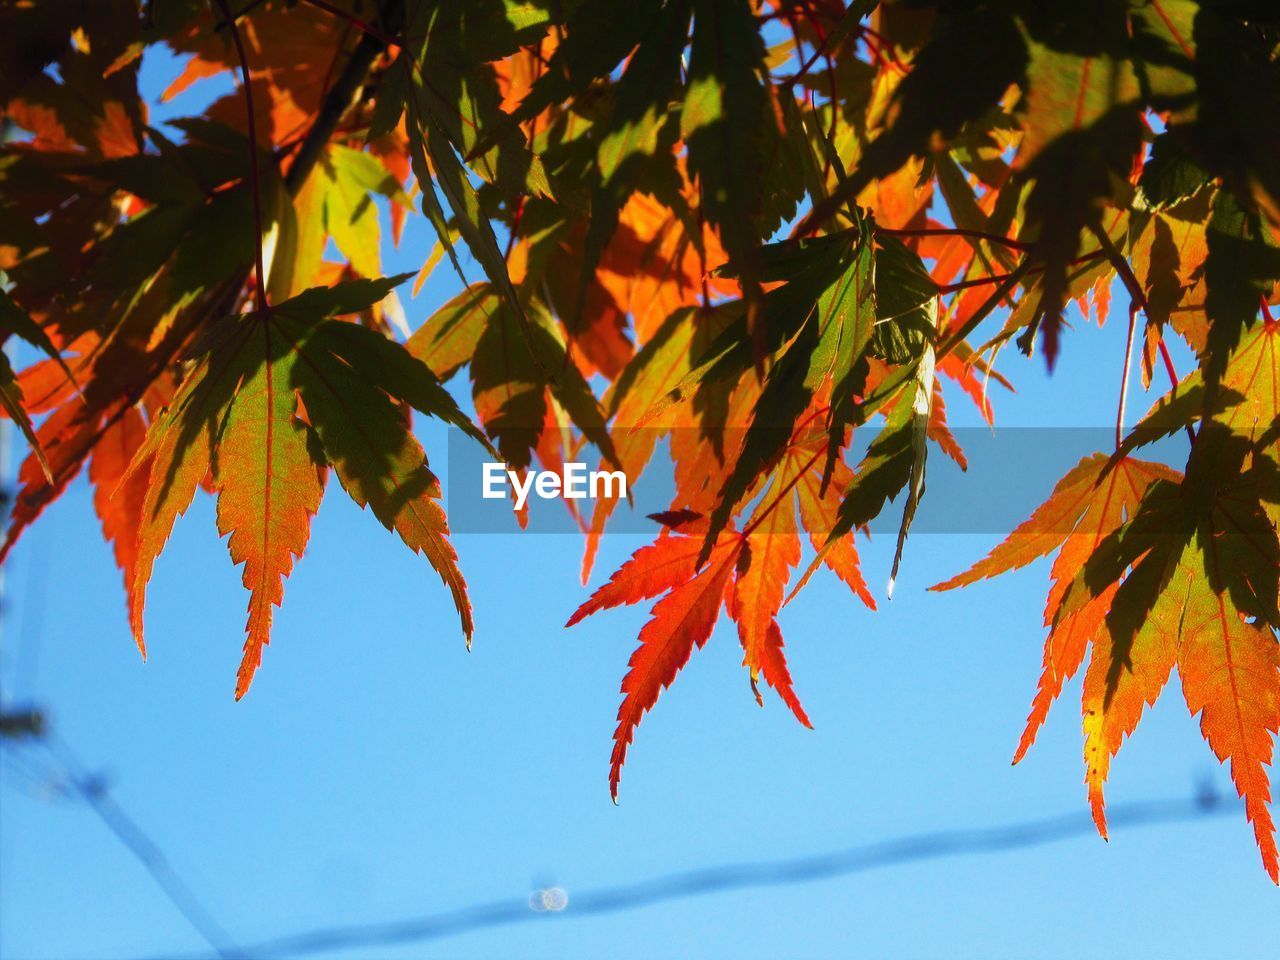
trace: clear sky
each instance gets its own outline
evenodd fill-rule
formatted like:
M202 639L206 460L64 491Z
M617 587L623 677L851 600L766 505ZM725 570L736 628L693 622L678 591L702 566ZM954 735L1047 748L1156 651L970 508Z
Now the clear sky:
M203 494L179 524L148 591L149 663L141 663L127 631L122 587L81 479L26 537L5 570L0 679L9 700L47 707L54 730L158 845L210 913L241 944L324 927L397 921L526 895L554 884L568 892L567 911L426 943L335 950L333 957L832 957L1274 957L1280 936L1280 893L1268 882L1228 777L1203 742L1174 681L1117 759L1108 793L1112 804L1189 796L1207 782L1227 799L1230 815L1115 832L1109 844L1089 834L1040 847L896 865L852 876L677 899L608 915L574 916L575 894L728 863L818 854L916 833L1002 826L1070 812L1086 818L1077 683L1069 687L1026 761L1009 764L1039 672L1047 564L941 596L923 589L963 569L996 541L996 535L913 535L892 603L882 600L894 543L882 533L860 547L881 611L868 613L830 576L820 575L781 615L794 682L816 729L802 729L770 692L760 710L750 694L734 629L724 622L639 729L615 808L605 782L619 684L648 605L603 613L566 632L563 621L587 594L577 577L583 543L573 535L461 535L456 540L478 613L474 649L466 653L448 595L431 568L331 485L249 697L232 701L247 600ZM0 777L0 959L169 957L208 949L140 865L83 803L61 797L40 778L52 768L40 749L5 747ZM1122 304L1104 328L1077 322L1054 377L1007 351L1001 365L1020 391L996 397L1000 423L1111 427L1124 340ZM430 246L429 227L414 218L399 251L385 251L386 272L417 269ZM415 327L458 286L443 268L406 311ZM592 587L646 538L607 536ZM158 91L173 62L148 54L146 89ZM419 423L433 465L443 466L444 432ZM946 486L923 505L919 525L947 513ZM955 421L975 423L971 407L954 389L947 395ZM199 89L159 117L202 107Z

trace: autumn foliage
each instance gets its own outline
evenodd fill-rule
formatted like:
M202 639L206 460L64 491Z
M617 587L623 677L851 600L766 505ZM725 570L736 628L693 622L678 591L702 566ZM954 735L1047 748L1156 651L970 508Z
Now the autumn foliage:
M1129 430L1120 385L1115 444L1080 461L1026 521L973 567L933 589L956 589L1051 556L1043 671L1014 761L1023 757L1068 678L1084 669L1082 717L1088 801L1105 836L1104 782L1114 755L1175 672L1211 750L1230 767L1270 878L1280 880L1268 781L1279 717L1280 325L1272 315L1280 253L1280 16L1272 2L1172 0L893 2L822 0L209 0L15 0L0 9L0 271L0 329L37 349L40 359L17 372L0 358L0 405L31 443L1 556L83 470L124 580L130 628L142 652L147 581L177 521L201 490L217 499L217 524L250 598L236 697L246 694L330 478L437 571L470 643L473 611L436 476L412 427L411 410L453 425L514 470L557 469L587 447L636 483L668 449L677 494L645 545L578 607L568 624L611 607L655 601L624 678L609 779L613 795L638 724L724 615L735 625L754 694L770 686L802 724L809 724L787 667L779 615L787 599L823 567L873 611L853 537L889 507L901 513L894 574L922 496L929 448L964 465L965 453L947 424L944 390L992 421L997 358L1040 354L1050 371L1069 343L1073 314L1106 320L1115 286L1128 309L1128 364L1169 391ZM463 292L412 330L378 253L419 211L437 233L412 289L438 269L463 275ZM199 115L153 125L139 87L140 62L159 44L184 58L161 100L221 79L227 91ZM619 500L602 499L583 517L585 580ZM1142 449L1172 437L1184 459L1172 465Z

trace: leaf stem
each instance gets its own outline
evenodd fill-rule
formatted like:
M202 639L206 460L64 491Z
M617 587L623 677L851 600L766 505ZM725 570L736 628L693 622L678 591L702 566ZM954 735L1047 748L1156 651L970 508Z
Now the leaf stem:
M1017 273L1020 277L1021 273L1037 274L1045 270L1044 264L1032 267L1027 267L1019 272L979 277L944 285L938 286L939 293L945 295L969 288L1003 282L1012 277ZM1105 251L1097 250L1068 261L1067 266L1074 266L1090 262L1105 256Z
M796 79L805 74L819 58L823 58L826 64L829 89L829 104L831 111L831 121L827 139L832 148L826 151L826 163L823 176L824 182L829 179L832 169L840 109L835 68L829 49L832 34L824 30L810 0L801 0L805 15L818 38L819 42L815 47L813 55L792 81L793 86ZM797 51L801 49L801 42L798 24L794 16L789 16L788 20L791 25L795 40ZM810 90L811 106L812 107L812 90Z
M1029 261L1024 258L1013 271L1001 280L1001 284L983 304L957 329L948 336L938 347L935 352L935 361L939 361L945 357L971 333L1000 303L1013 289L1025 274L1031 271Z
M824 448L820 448L813 455L805 466L792 477L770 504L756 515L748 525L742 531L742 537L747 537L769 516L790 493L801 479L813 466L819 457L826 452Z
M349 12L335 6L325 0L301 0L306 4L316 7L354 26L388 46L393 46L408 53L405 42L401 38L385 32Z
M823 55L830 36L822 38L821 43L815 47L814 51L808 60L803 63L796 73L785 81L787 87L792 88L802 79L807 76L814 65ZM786 11L778 14L787 20L792 30L797 53L801 52L799 32L793 11ZM811 19L813 14L809 14Z
M858 29L862 39L873 53L876 59L893 67L900 76L904 76L908 73L908 69L899 58L890 41L877 31L866 25L860 25Z
M1126 343L1119 396L1115 435L1116 448L1118 452L1121 447L1123 439L1123 429L1125 414L1130 365L1135 334L1138 305L1136 301L1131 301L1129 308L1129 316Z
M259 164L260 160L257 141L256 118L246 54L240 32L226 0L215 0L230 31L238 55L248 123L248 137L250 149L250 181L255 229L256 293L258 309L265 312L270 310L266 289L266 278L264 266L263 241L264 224L262 210Z
M820 448L802 469L788 482L786 486L768 507L758 513L742 532L743 537L748 536L778 505L812 467L824 450ZM796 437L812 423L830 413L831 408L829 404L814 409L806 416L798 421L792 432L792 437L787 446L788 450L797 445Z
M1095 224L1090 228L1099 242L1103 251L1112 264L1134 303L1139 307L1150 323L1150 304L1142 287L1126 258L1121 254L1105 231ZM1180 381L1161 331L1158 348L1164 367L1172 388L1176 388ZM1196 438L1195 430L1187 424L1186 433L1193 444Z
M1004 274L991 275L974 278L938 286L939 293L944 295L975 287L1000 283L1009 279L1013 274L1008 273Z

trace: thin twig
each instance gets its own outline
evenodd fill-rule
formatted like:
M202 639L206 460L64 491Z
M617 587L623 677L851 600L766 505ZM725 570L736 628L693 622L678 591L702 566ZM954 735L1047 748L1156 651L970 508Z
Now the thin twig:
M1022 278L1031 271L1029 260L1024 259L1013 271L1002 280L1001 284L983 304L958 328L947 337L938 347L935 353L935 362L941 360L966 339L971 332L988 316L1013 289Z
M867 25L863 24L859 28L859 34L870 50L874 40L875 55L893 67L902 77L908 73L908 68L902 62L895 51L892 43L882 35Z
M804 62L797 72L785 82L787 87L793 87L807 75L817 60L822 58L829 40L829 35L822 38L820 44L816 46L814 52L808 60ZM793 12L789 11L779 14L788 20L792 28L798 54L800 51L800 40L795 25Z
M969 288L1004 282L1015 274L1007 273L980 277L938 286L938 292L945 295ZM1077 266L1105 257L1104 251L1098 250L1080 256L1067 262L1066 266ZM1042 264L1032 267L1027 267L1019 273L1032 274L1045 272L1046 266Z
M401 38L385 32L351 13L323 0L301 0L303 2L316 7L358 28L368 35L378 40L384 45L407 51L405 42Z
M1028 251L1032 245L1027 242L983 231L958 228L936 228L898 229L888 228L876 225L875 233L897 237L961 237L979 239L1020 251Z
M991 275L972 278L957 282L938 286L938 293L945 295L976 287L989 285L1003 282L1009 279L1011 273Z

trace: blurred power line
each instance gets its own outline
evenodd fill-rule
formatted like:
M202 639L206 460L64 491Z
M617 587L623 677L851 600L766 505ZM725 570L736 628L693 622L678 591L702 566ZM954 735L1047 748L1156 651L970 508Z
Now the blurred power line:
M506 925L618 913L661 903L744 889L811 883L907 863L1036 847L1096 832L1089 813L1079 812L991 828L954 830L917 834L825 853L765 861L751 861L675 873L648 880L571 892L559 887L537 891L530 897L510 897L448 911L387 922L314 929L243 945L245 955L255 958L292 957L341 950L368 949L426 942ZM1230 805L1205 785L1194 797L1115 805L1109 809L1108 824L1119 829L1197 820L1230 812ZM189 954L180 960L215 960L207 954ZM174 957L168 952L152 956Z
M109 785L103 777L88 774L66 745L57 739L47 738L41 741L49 752L65 769L67 782L76 795L88 805L116 838L129 850L148 872L165 895L188 922L212 946L216 960L228 960L250 956L239 949L230 935L210 913L178 874L161 848L136 821L117 804L109 792Z
M0 714L0 741L6 745L6 763L22 776L26 792L47 797L70 797L84 802L110 831L139 861L173 905L211 947L217 960L231 960L250 956L236 947L234 940L209 912L177 872L156 841L115 802L104 776L89 774L65 744L51 737L45 730L43 714L35 710ZM39 764L16 748L19 741L32 741L45 750L52 764Z
M428 942L491 928L563 918L607 915L669 902L739 890L812 883L902 864L1036 847L1094 833L1094 823L1086 812L1067 814L996 827L922 833L823 853L765 861L748 861L673 873L652 879L576 891L554 887L465 907L388 922L316 928L239 946L178 874L157 842L114 801L105 777L88 773L67 745L49 735L42 710L7 704L0 690L0 738L10 770L20 775L23 789L36 795L75 797L90 807L109 831L137 858L172 904L212 948L212 953L191 953L181 960L293 957L343 950L367 949ZM1229 812L1229 806L1206 785L1194 797L1115 805L1109 813L1109 825L1118 829L1197 820ZM39 629L39 601L44 569L29 571L23 621L24 647L32 648ZM9 509L7 423L0 419L0 522ZM53 765L40 764L17 746L29 742L45 749ZM0 607L3 601L3 573L0 569ZM155 954L172 960L174 953Z
M811 855L763 861L749 861L679 872L647 880L571 892L559 886L534 891L530 896L506 898L390 922L316 928L239 946L178 874L157 842L113 800L105 777L90 774L64 743L48 734L42 710L7 705L0 690L0 737L10 769L22 778L22 788L35 795L75 797L89 806L112 834L138 859L173 905L212 948L212 953L190 953L179 960L259 960L428 942L491 928L563 918L608 915L663 903L740 890L811 883L908 863L1036 847L1095 832L1093 821L1086 812L1067 814L996 827L923 833ZM1199 820L1229 812L1229 806L1206 784L1193 797L1116 805L1109 811L1109 824L1116 829ZM6 423L0 419L0 521L9 507ZM44 570L30 572L23 633L33 638L24 645L33 647L39 621L29 630L28 620ZM31 741L45 750L53 765L39 764L17 745ZM170 951L152 957L175 958ZM4 586L0 569L0 606Z
M228 934L183 881L155 841L112 798L105 778L88 775L68 747L48 733L45 712L35 705L16 706L8 702L4 689L0 689L0 744L4 745L6 765L21 778L22 788L36 795L76 797L86 803L119 841L125 845L151 875L164 894L213 949L220 960L244 957ZM43 562L27 571L27 603L23 606L22 639L26 657L20 657L18 678L33 684L45 588L46 570ZM10 422L0 418L0 527L6 526L14 498L10 480ZM49 768L17 750L18 745L30 742L44 748L54 764ZM0 621L6 620L4 568L0 566ZM6 137L10 126L6 119L0 140ZM0 350L11 351L12 342L0 345Z

